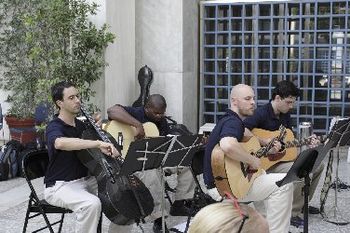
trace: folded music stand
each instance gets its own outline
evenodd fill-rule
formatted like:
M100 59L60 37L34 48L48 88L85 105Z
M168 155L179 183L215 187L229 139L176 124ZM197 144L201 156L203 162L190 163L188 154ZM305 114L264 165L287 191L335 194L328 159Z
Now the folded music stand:
M330 212L333 212L333 216L328 216L324 211L323 204L321 210L321 214L325 221L338 225L346 225L350 223L349 221L344 219L341 214L338 207L338 188L339 178L338 174L340 158L340 154L339 151L340 147L350 145L350 118L344 118L342 119L338 119L333 126L329 135L330 141L334 141L331 148L334 148L331 150L328 165L327 167L333 165L333 152L335 151L337 155L336 174L334 184L335 182L335 193L334 204ZM327 194L329 190L326 190ZM324 199L324 203L325 201L327 199Z
M164 199L165 193L164 189L165 185L165 174L163 168L170 167L186 167L190 166L194 155L199 149L202 144L202 135L190 135L180 136L176 135L169 137L158 137L138 140L131 143L121 169L121 174L129 175L137 171L142 171L152 169L160 169L161 173L162 205L162 225L163 233L165 228L164 213L165 201Z

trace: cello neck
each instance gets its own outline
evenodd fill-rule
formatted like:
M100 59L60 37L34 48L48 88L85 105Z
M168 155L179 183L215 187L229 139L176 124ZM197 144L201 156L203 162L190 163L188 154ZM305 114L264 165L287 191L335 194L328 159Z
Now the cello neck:
M95 122L95 120L90 116L92 115L88 114L86 109L84 108L86 107L81 106L81 111L83 114L87 119L89 123L94 129L101 139L101 140L105 142L112 143L108 137L107 136Z

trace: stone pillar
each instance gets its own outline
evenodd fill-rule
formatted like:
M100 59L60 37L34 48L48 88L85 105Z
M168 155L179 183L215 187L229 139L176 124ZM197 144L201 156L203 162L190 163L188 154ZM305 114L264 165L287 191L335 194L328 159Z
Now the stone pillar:
M198 0L183 0L179 1L167 0L138 0L136 3L136 43L135 64L137 70L146 64L153 70L153 85L152 83L150 94L158 93L163 95L166 99L168 104L167 114L180 123L183 123L189 127L191 131L197 131L198 99L198 85L197 87L198 76Z
M106 22L110 27L110 31L114 33L116 36L115 42L107 47L105 56L108 65L105 70L105 110L109 107L117 103L125 105L131 105L134 100L136 95L135 92L137 79L135 75L135 0L116 0L110 1L106 0Z

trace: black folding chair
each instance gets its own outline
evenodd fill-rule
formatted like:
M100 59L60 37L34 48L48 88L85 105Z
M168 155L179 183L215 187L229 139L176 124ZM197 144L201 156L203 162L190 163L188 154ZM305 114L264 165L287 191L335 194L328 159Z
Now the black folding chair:
M47 229L52 233L54 233L52 226L59 223L58 232L61 232L63 223L64 217L66 213L72 213L71 210L55 206L50 205L44 200L39 198L31 181L32 180L44 176L46 169L48 165L48 155L47 150L43 149L44 150L36 150L28 151L24 156L22 162L22 168L23 174L30 188L30 193L27 211L23 228L23 233L25 233L28 224L28 220L36 217L42 215L45 221L46 226L40 228L32 232L38 232L42 230ZM51 213L58 214L62 214L59 220L51 223L46 215Z

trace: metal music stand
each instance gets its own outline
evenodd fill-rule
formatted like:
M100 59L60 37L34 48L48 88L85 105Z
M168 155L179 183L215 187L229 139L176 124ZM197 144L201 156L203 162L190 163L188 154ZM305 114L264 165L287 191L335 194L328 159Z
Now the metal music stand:
M344 219L341 214L338 207L338 188L339 178L338 174L340 158L339 148L342 146L345 146L350 144L350 118L344 118L346 119L341 119L336 122L331 131L329 135L330 140L334 142L332 146L333 148L330 153L330 160L333 159L333 151L335 151L337 155L336 173L335 182L335 192L334 205L331 210L331 211L328 212L333 212L333 216L327 216L327 214L325 213L321 215L325 218L325 221L338 225L346 225L350 223L349 221Z
M129 147L128 152L125 158L120 172L124 175L130 175L138 171L148 170L153 169L160 167L163 159L168 149L169 145L169 141L172 138L164 137L154 137L156 138L143 139L132 142Z
M161 169L162 199L162 228L164 233L165 225L164 217L165 197L164 199L165 193L164 189L165 185L165 173L163 168L170 167L186 167L190 166L194 155L198 150L202 144L202 135L193 135L177 136L166 137L160 137L138 140L131 143L121 169L121 173L125 175L129 175L137 171L142 171L152 169Z
M301 152L284 178L276 183L279 187L292 182L300 180L304 178L304 207L303 211L304 217L304 228L303 232L306 233L308 232L308 227L309 195L309 191L311 179L310 174L314 172L319 166L333 144L334 143L330 141L330 142L323 146L319 146L305 150Z

